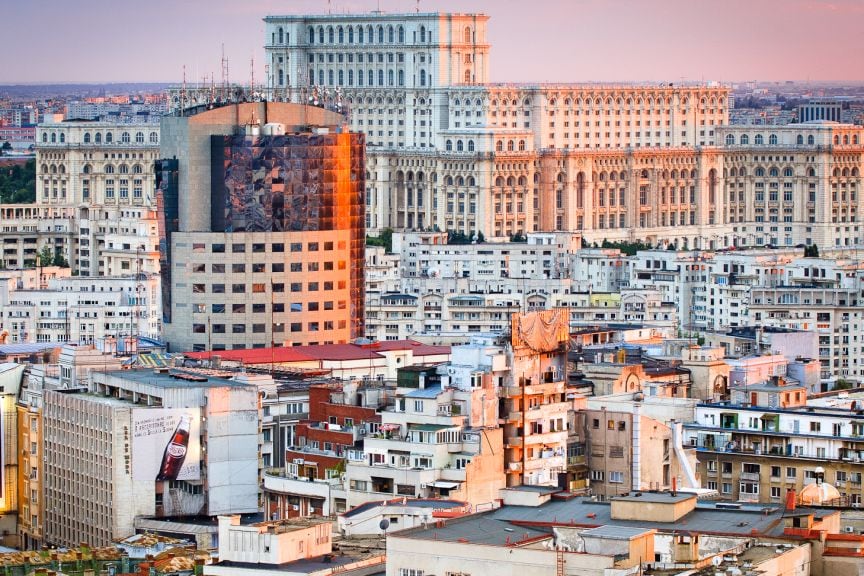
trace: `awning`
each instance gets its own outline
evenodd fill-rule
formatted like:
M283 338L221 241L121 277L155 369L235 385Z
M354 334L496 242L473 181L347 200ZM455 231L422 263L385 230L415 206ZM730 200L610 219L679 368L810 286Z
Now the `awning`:
M446 489L454 489L459 487L461 483L457 482L438 481L434 481L427 484L428 487L432 487Z

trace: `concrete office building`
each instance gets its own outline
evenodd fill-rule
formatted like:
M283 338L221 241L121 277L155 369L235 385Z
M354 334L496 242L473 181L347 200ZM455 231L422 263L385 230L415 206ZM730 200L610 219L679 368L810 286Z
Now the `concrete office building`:
M2 265L10 268L35 266L37 250L47 245L55 256L62 256L76 272L85 276L133 274L138 270L158 274L157 244L153 162L158 156L159 124L130 124L111 122L65 121L59 116L50 118L36 128L36 200L34 205L3 204L0 209L4 224L0 233L3 243Z
M83 541L98 546L132 535L136 516L162 517L250 513L258 512L259 448L259 400L257 387L219 378L195 376L181 371L128 370L93 374L89 389L45 390L43 415L44 499L55 504L44 509L44 542L68 547ZM185 457L179 470L166 469L171 443L178 443L177 431L186 429Z
M231 104L208 110L195 110L162 119L163 139L159 169L164 321L164 336L173 350L218 350L285 345L344 343L363 335L364 159L363 135L348 132L342 115L317 108L285 103Z

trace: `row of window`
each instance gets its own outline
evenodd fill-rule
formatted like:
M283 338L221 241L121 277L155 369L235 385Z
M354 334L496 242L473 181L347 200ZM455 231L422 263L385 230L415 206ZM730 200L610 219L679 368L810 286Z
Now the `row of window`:
M354 27L350 26L340 26L317 27L309 26L307 32L308 44L324 44L326 38L326 43L333 44L355 44L371 44L376 42L380 44L391 43L405 44L405 29L403 25L385 27L381 25L375 27L371 25ZM280 26L271 36L271 42L281 44L290 43L290 36ZM427 30L425 26L421 26L419 31L419 43L428 43L432 41L432 32ZM463 41L470 44L474 38L470 27L466 27L463 31ZM416 32L413 41L418 41Z
M310 242L306 243L306 251L311 252L316 252L320 250L327 251L333 251L335 246L340 250L346 249L346 241L340 241L336 243L331 241L321 243L317 242ZM243 253L247 252L247 245L244 243L235 243L230 245L231 253ZM210 253L226 253L226 244L222 243L214 243L210 245ZM263 253L267 251L267 245L264 243L252 243L249 251L256 253ZM295 253L304 252L304 246L302 242L296 242L288 244L288 251ZM269 252L282 253L286 251L286 247L284 243L272 243L269 248ZM207 246L203 243L193 243L192 248L194 253L205 253Z
M345 270L347 266L346 261L339 261L336 263L333 261L328 261L320 262L306 262L305 272L333 271L338 264L338 270ZM230 265L231 274L239 274L246 273L247 267L246 263L235 263ZM215 274L222 274L226 273L226 264L222 263L212 263L210 266L210 273ZM253 273L266 273L266 264L262 263L253 263L247 268ZM277 262L270 265L270 272L275 273L285 273L285 262ZM207 263L196 263L192 265L192 273L207 273ZM289 272L304 272L304 266L302 262L293 262L289 264Z
M325 70L319 69L317 73L317 84L323 86L355 86L355 73L354 69L342 70L328 70L325 76ZM371 87L376 85L376 75L374 70L370 69L365 72L359 68L356 72L356 86L361 87L367 85ZM397 71L388 70L386 76L386 86L405 86L405 72L401 69ZM424 69L420 69L419 74L419 86L427 86L427 81L431 85L432 76ZM377 86L385 86L385 71L380 68L377 72ZM316 85L316 74L314 69L309 68L309 85ZM278 81L279 85L284 85L287 80L282 76L282 72L280 69Z
M339 301L305 302L305 311L310 312L340 310L345 310L348 303L344 300ZM255 303L248 305L245 303L236 303L231 305L230 309L232 314L246 314L247 310L254 314L261 313L267 313L267 303ZM223 314L227 312L228 308L225 303L215 303L209 305L209 314ZM294 302L289 304L287 309L291 312L304 312L304 303L300 302ZM272 302L272 313L283 313L287 310L284 302ZM199 314L204 313L208 313L208 305L201 303L197 303L192 305L193 312Z
M331 331L337 329L345 329L347 326L347 321L341 319L340 321L308 322L305 329L306 332ZM244 334L248 332L255 333L266 333L267 324L261 323L251 324L251 330L249 325L242 323L234 323L230 325L230 333L235 334ZM215 334L224 334L228 333L228 324L209 324L210 333ZM208 324L194 323L192 327L192 332L196 334L206 334L208 331ZM303 323L296 322L288 324L288 331L295 333L304 332ZM271 328L272 332L277 333L282 333L286 332L286 323L272 323Z
M855 145L859 144L859 136L856 134L852 135L851 140L848 134L841 135L834 135L833 140L834 145L851 145ZM753 141L754 145L765 145L764 135L760 134L755 134ZM738 140L739 145L750 145L750 136L747 134L742 134ZM736 138L734 134L727 134L725 141L726 145L736 145ZM768 138L768 145L778 145L778 138L776 134L770 134ZM807 145L815 145L815 139L814 135L807 135L806 142ZM796 145L804 145L805 139L803 135L799 134L796 138Z
M334 290L334 286L340 290L346 289L347 282L343 280L336 282L331 281L317 282L307 282L305 292L330 291ZM235 294L254 293L267 293L267 283L253 283L247 287L247 284L235 283L231 285L231 293ZM222 294L226 293L226 284L222 283L214 283L210 285L210 293L217 294ZM200 294L207 293L207 284L201 283L192 283L192 292ZM303 282L293 282L289 284L289 291L293 293L300 293L304 292ZM285 293L285 283L270 283L272 293Z
M64 133L50 132L43 132L42 137L42 143L50 143L66 143L66 137ZM132 135L128 132L121 132L119 143L132 143ZM135 133L134 139L135 143L141 144L145 143L145 134L140 131ZM149 132L149 144L158 144L159 138L157 132ZM101 132L97 132L92 138L92 142L97 143L102 143L103 139ZM104 141L107 144L113 143L114 135L110 132L106 132ZM91 143L91 132L85 132L83 138L83 143Z

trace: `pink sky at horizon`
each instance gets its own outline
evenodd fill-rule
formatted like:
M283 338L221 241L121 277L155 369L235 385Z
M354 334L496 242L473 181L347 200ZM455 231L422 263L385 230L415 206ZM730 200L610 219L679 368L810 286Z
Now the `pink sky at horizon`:
M489 15L489 39L492 46L490 71L492 82L695 81L864 81L864 0L532 0L420 0L421 12L482 12ZM256 77L263 78L264 15L271 14L308 14L328 12L327 0L152 0L137 3L119 0L0 0L0 35L6 47L0 82L178 82L185 64L188 81L200 80L204 75L219 74L221 46L224 42L233 81L248 81L253 56ZM357 13L379 8L386 12L414 12L416 0L332 0L332 11Z

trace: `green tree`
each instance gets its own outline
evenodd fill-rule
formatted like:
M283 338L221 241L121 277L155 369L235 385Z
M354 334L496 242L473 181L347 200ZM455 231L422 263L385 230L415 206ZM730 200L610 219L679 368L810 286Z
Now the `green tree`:
M381 232L379 236L366 236L366 245L371 246L380 246L384 247L387 253L392 253L392 238L393 230L390 228L384 228Z
M833 390L845 390L853 388L852 382L841 378L836 381Z
M485 241L485 237L481 230L477 233L476 242L479 243L484 243Z
M31 203L35 201L35 194L36 182L35 175L36 171L35 158L27 161L24 165L18 164L0 169L0 202L7 203Z
M12 150L12 146L10 142L6 141L5 141L0 149L0 155L1 155L8 152Z
M37 265L40 265L44 267L48 266L52 266L54 263L54 257L51 249L49 245L45 245L39 250L38 254Z
M804 256L806 257L819 258L819 253L818 246L814 244L814 245L805 246L804 252Z

